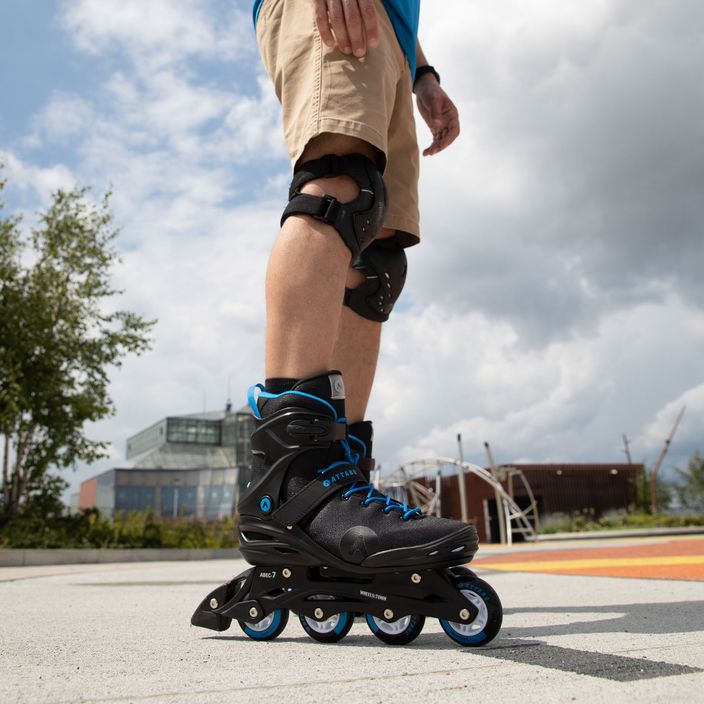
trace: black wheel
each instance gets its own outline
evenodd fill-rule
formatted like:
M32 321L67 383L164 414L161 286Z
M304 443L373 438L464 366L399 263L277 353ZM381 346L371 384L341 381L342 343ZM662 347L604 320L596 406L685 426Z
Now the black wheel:
M272 640L278 636L285 628L288 622L289 612L285 609L277 609L257 622L250 622L238 621L240 627L246 635L255 640L263 641Z
M421 615L410 615L402 617L393 621L386 621L370 614L366 614L366 620L370 629L375 636L384 642L391 645L404 645L413 641L421 632L425 622L425 617Z
M477 575L471 570L464 566L453 566L448 569L456 576L461 576L466 577L472 579L476 579Z
M440 624L447 635L456 642L464 646L475 647L484 645L491 641L499 632L502 622L502 606L498 596L491 586L467 570L471 574L456 574L453 578L454 585L468 601L477 608L478 612L474 620L470 622L452 621L440 618Z
M322 621L318 621L302 614L299 614L299 619L304 629L310 637L317 641L325 643L334 643L339 641L346 636L353 624L354 620L353 615L348 612L342 612L333 615Z
M354 620L354 614L349 612L340 612L329 616L321 620L317 620L303 614L298 615L300 622L304 629L311 638L320 642L329 643L337 642L346 636L353 624ZM335 599L333 596L321 594L310 597L309 600L314 601L330 601Z

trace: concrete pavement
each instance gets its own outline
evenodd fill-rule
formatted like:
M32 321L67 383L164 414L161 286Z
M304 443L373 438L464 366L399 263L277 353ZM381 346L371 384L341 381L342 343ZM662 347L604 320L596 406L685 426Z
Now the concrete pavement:
M694 581L630 579L576 575L477 571L499 592L505 607L504 627L495 641L483 649L460 648L447 638L436 621L428 620L421 636L407 647L387 647L360 622L339 645L323 645L309 639L293 614L284 633L272 643L254 643L234 625L222 634L189 626L190 613L210 589L247 566L242 560L226 561L0 568L0 703L120 702L153 703L284 702L288 704L343 700L347 702L429 701L456 702L668 702L702 701L704 689L704 582Z

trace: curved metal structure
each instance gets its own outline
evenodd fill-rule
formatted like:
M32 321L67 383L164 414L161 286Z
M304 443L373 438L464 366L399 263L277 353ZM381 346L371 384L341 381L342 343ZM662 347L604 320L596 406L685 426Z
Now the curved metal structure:
M499 467L496 476L489 471L475 464L450 458L435 457L416 460L403 464L394 472L382 480L382 488L384 492L395 498L408 501L430 515L440 515L441 501L441 476L444 467L456 467L459 481L463 482L465 473L473 474L487 483L493 488L500 503L499 520L503 522L507 544L512 544L514 534L520 534L527 540L537 540L538 515L536 502L527 480L523 472L511 467ZM501 483L501 479L508 479L511 490L513 477L520 477L532 506L525 511L516 504L511 492L506 491ZM435 489L429 487L419 479L429 480L435 473Z

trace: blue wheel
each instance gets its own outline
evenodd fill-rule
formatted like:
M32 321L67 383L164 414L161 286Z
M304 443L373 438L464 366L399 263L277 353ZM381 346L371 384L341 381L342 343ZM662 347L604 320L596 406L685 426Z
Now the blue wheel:
M425 617L421 615L408 615L392 621L386 621L370 614L366 614L366 620L370 629L375 636L384 642L391 645L404 645L413 641L421 632L425 622Z
M473 621L467 622L440 619L440 624L447 635L454 641L461 645L472 647L483 646L492 640L499 632L502 622L502 607L499 597L490 585L477 577L464 574L457 574L453 580L454 586L459 590L463 597L479 611Z
M264 641L271 640L277 637L286 627L288 620L289 612L285 609L277 609L257 622L250 622L238 621L240 627L246 635L255 640Z

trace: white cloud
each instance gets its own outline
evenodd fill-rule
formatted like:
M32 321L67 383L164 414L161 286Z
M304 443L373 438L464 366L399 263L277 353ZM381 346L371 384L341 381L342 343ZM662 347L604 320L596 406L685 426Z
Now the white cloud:
M49 204L52 193L59 189L68 190L76 185L77 179L69 167L63 164L56 164L49 166L38 166L22 160L12 152L0 150L0 163L4 168L4 177L8 179L11 186L25 192L31 191L33 195L33 200L43 207Z
M195 0L181 0L177 3L160 0L77 0L66 5L62 21L79 48L96 55L117 46L143 66L153 69L164 64L171 64L192 56L232 60L251 48L247 35L251 30L248 14L242 7L233 6L228 12L212 13L212 3Z
M40 147L44 138L53 142L65 142L82 135L88 128L94 118L92 107L89 101L79 96L60 93L55 93L43 111L32 120L33 131L26 139L25 144L31 148Z
M470 307L509 320L530 343L564 337L597 324L599 316L617 306L629 306L644 299L662 300L670 289L701 307L704 301L700 270L704 255L700 226L704 213L700 190L704 156L694 145L702 139L698 116L704 108L704 90L695 74L704 59L704 49L690 26L704 18L704 8L698 3L621 2L571 3L494 3L482 0L469 4L454 2L440 13L424 4L426 52L443 74L443 83L460 108L464 134L446 155L423 160L423 197L427 241L442 240L443 250L427 254L428 264L418 273L425 297L455 307ZM438 281L453 281L453 286L437 288Z
M680 412L684 409L684 414L674 436L673 445L700 451L704 450L704 439L702 432L704 425L704 382L694 387L689 389L675 399L671 400L658 410L652 422L648 423L637 440L652 452L661 449L665 440L670 434Z

